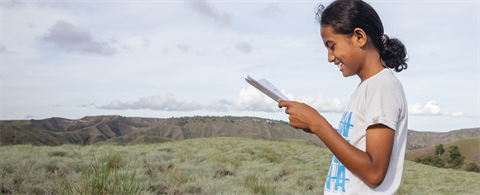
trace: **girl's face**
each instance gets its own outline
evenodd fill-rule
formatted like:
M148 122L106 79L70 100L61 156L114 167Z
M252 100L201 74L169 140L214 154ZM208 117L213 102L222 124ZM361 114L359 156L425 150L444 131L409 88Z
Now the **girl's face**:
M333 63L338 66L344 77L352 76L357 75L362 68L364 59L363 59L361 54L363 53L361 47L358 43L357 36L351 36L335 33L333 28L329 25L321 25L321 34L324 44L328 51L328 61Z

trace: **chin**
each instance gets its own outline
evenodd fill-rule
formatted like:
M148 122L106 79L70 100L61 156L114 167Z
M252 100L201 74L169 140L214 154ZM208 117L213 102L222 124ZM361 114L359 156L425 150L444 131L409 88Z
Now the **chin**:
M356 74L349 74L348 72L344 72L342 71L343 76L346 77L354 76Z

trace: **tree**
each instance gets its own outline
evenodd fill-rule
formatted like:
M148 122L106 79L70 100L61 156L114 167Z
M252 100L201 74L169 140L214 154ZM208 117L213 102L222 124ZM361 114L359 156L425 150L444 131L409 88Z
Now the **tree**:
M446 151L445 150L443 146L443 144L438 144L440 145L436 145L435 149L436 147L436 154L440 155L439 156L440 158L441 154L442 154Z
M458 149L458 146L454 145L451 145L449 148L449 150L451 161L453 161L459 157L461 156L461 155Z
M451 145L449 148L450 157L449 162L454 164L453 168L457 168L455 169L461 168L461 167L463 163L463 159L464 161L465 157L461 156L461 154L458 149L458 146L454 145Z

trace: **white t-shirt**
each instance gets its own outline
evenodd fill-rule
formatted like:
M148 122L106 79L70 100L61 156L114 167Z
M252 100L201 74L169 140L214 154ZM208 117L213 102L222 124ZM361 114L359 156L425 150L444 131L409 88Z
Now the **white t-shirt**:
M390 69L385 69L361 83L352 95L347 104L338 128L337 132L345 138L348 142L362 151L366 151L366 131L369 126L376 124L383 124L395 131L395 135L391 158L387 173L382 184L376 188L372 189L351 172L334 156L329 171L325 184L324 193L327 194L394 194L397 190L400 184L403 170L404 158L406 146L407 131L407 124L408 108L403 88L400 82Z

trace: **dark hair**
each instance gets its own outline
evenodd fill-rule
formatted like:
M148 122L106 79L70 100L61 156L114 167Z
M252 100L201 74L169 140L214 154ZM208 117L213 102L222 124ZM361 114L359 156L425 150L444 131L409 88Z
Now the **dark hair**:
M337 33L348 35L353 35L355 28L361 28L372 41L375 47L379 52L380 56L389 68L395 69L396 72L400 72L403 70L407 69L406 49L400 40L394 38L392 39L385 35L382 23L376 11L368 4L360 0L336 0L326 8L322 4L318 5L316 12L316 20L321 25L330 25L334 30Z

